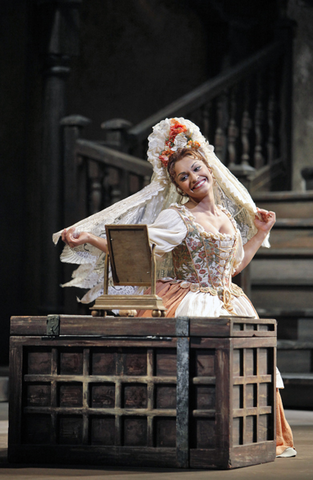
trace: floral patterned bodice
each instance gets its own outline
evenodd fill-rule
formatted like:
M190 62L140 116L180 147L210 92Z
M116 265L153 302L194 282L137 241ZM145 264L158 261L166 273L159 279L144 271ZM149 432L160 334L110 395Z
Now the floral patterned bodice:
M235 222L227 210L220 207L230 220L235 230L233 235L217 233L207 232L196 221L192 213L184 206L175 205L174 207L181 217L185 224L187 229L187 234L183 242L172 251L176 280L179 281L182 288L188 288L194 292L198 291L218 296L223 303L225 308L232 314L232 308L230 304L232 296L240 296L244 294L242 290L235 284L231 281L238 245L238 237L240 234L236 227Z

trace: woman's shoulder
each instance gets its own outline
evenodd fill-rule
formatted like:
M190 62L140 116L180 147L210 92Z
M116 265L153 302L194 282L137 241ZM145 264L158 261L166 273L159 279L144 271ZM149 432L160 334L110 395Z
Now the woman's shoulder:
M180 205L176 203L173 203L168 207L160 212L158 218L163 217L165 217L164 218L169 216L172 217L179 217Z
M191 211L183 204L174 203L170 205L169 210L173 210L177 212L180 216L192 216Z
M181 209L183 206L182 204L178 204L177 202L173 203L166 209L169 210L173 210L177 211Z
M176 237L180 239L177 244L180 243L186 234L186 227L181 217L176 209L169 207L169 208L162 210L158 216L153 224L149 225L149 235L151 238L156 235L159 237L171 237L170 243L173 243Z
M190 222L193 223L196 221L195 217L191 210L184 204L176 204L178 203L170 205L170 209L174 210L180 218L181 220L184 224L188 223L189 224Z
M175 204L172 204L167 208L161 211L155 221L154 224L165 224L169 226L173 226L178 224L182 222L181 214L180 212L179 205L174 203Z

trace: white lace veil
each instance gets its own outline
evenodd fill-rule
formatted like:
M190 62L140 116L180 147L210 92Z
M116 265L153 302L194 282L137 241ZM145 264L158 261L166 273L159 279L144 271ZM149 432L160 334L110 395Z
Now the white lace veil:
M159 158L160 154L164 149L168 138L171 125L171 119L165 119L156 125L148 139L149 144L147 154L148 160L153 166L153 174L150 184L135 194L73 225L79 231L87 231L101 237L105 237L105 224L152 224L162 210L168 207L173 203L180 202L182 197L178 194L175 187L171 182L167 172ZM257 209L248 191L216 156L213 148L201 133L198 127L190 121L183 118L174 118L181 124L187 126L187 132L178 134L175 140L173 150L186 146L189 139L200 144L199 152L205 157L213 171L216 181L213 187L216 203L226 207L238 224L244 243L252 237L257 231L254 225L254 219ZM103 293L104 258L105 254L89 244L86 244L72 249L66 245L61 255L61 261L66 263L79 264L78 268L73 272L72 280L62 286L74 286L89 290L81 300L84 303L90 303ZM169 255L165 261L159 266L160 276L170 276L172 267ZM63 232L59 231L53 235L53 240L56 244ZM268 237L262 246L269 246Z

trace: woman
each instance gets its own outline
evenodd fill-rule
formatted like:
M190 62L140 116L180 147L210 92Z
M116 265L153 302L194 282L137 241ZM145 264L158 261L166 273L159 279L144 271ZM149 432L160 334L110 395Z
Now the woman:
M189 199L184 205L175 204L160 213L155 223L149 227L150 242L156 244L155 253L161 257L168 251L172 251L175 274L175 279L159 281L157 292L164 300L168 316L186 315L201 316L240 315L257 317L257 313L249 300L238 286L231 282L231 277L241 272L251 260L267 236L275 221L275 213L259 209L254 221L258 232L243 246L240 233L235 222L227 210L215 203L213 188L215 177L205 158L195 148L183 148L170 155L167 168L176 189ZM139 315L148 314L144 312Z
M140 222L132 221L128 223L146 223L162 210L149 229L150 242L156 244L155 253L163 262L160 268L161 278L157 283L157 294L161 296L169 317L182 315L193 316L219 317L223 315L258 316L253 306L242 290L231 281L232 276L240 273L251 260L261 245L268 246L268 235L275 222L275 213L256 208L248 192L217 158L212 148L196 126L184 119L166 119L155 127L149 138L148 160L153 164L155 174L148 192L143 191L127 200L120 206L113 207L114 213L108 209L94 217L58 234L71 249L87 244L101 252L107 253L106 239L91 231L90 225L99 223L101 215L104 220L110 213L114 223L126 223L125 218L134 220L134 211L138 213L142 207ZM277 390L277 456L289 457L295 455L291 430L284 416L279 390ZM85 272L85 279L90 277L97 268L81 270L70 284L77 284L77 278ZM185 196L187 200L183 205L171 201ZM277 386L283 388L282 380L278 371ZM140 311L138 316L148 316L149 312ZM71 258L69 252L65 253L65 260ZM94 296L97 284L91 290Z

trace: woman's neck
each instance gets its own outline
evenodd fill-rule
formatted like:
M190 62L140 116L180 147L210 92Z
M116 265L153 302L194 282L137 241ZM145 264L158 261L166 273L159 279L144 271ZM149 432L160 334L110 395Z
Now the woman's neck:
M215 216L219 216L220 215L220 211L216 205L215 202L213 194L211 195L209 194L199 200L191 197L189 197L189 200L186 205L189 209L193 210L194 209L198 211L202 211Z

